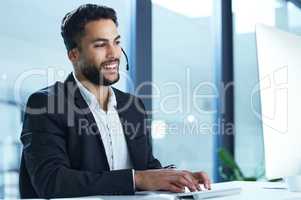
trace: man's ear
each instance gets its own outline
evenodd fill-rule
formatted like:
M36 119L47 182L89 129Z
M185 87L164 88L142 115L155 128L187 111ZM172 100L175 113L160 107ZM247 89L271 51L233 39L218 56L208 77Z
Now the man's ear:
M79 59L79 52L77 48L75 48L71 49L68 53L68 56L70 60L72 63L76 63Z

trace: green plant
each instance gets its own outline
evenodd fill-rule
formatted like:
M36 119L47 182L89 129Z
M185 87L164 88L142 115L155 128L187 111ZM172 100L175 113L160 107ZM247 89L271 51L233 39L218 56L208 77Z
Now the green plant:
M222 148L218 150L218 155L221 162L221 165L219 169L220 176L226 181L255 181L259 178L257 177L245 177L243 173L231 154L230 153L229 151L223 148Z

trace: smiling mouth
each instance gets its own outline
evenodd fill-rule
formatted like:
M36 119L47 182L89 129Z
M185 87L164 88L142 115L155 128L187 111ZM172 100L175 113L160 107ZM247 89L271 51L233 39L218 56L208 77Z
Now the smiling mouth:
M118 67L118 62L112 62L103 66L103 69L110 72L114 72L117 71Z

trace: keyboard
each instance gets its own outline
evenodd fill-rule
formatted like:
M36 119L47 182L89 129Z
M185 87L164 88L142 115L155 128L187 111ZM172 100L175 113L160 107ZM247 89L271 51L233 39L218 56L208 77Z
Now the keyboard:
M154 199L155 199L156 195L165 195L174 198L165 198L168 199L180 199L178 200L185 199L189 199L198 200L210 198L222 197L227 196L241 194L239 193L243 190L241 188L237 187L237 188L217 189L210 190L206 190L194 192L193 192L173 193L160 191L144 191L136 192L136 195L146 195L150 197L153 195Z
M202 191L192 192L178 193L172 194L179 199L191 199L198 200L210 198L214 198L227 196L241 194L239 193L243 190L240 188L229 188L225 189L217 189Z

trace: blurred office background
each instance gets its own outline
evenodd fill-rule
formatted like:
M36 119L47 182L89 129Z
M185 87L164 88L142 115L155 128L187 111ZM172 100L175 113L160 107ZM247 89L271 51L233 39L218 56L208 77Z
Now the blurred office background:
M140 83L151 81L153 86L141 89L143 94L153 95L153 99L145 99L146 107L151 110L153 145L154 154L160 159L163 165L174 164L180 169L205 170L214 181L219 181L216 150L224 145L218 141L220 122L218 105L220 98L215 96L220 88L213 87L230 65L223 65L219 49L223 39L224 32L220 32L221 10L222 1L227 2L230 8L232 27L231 37L233 41L229 56L233 55L233 64L229 70L233 74L234 88L234 96L227 99L232 102L233 131L235 135L227 145L245 174L249 176L255 176L263 172L263 144L261 123L252 110L250 102L251 96L258 107L260 103L258 94L252 97L252 91L258 82L258 78L255 39L255 24L260 23L272 26L301 35L301 1L297 0L231 0L121 0L67 1L12 0L1 2L0 11L0 115L1 126L0 139L0 198L18 198L18 171L22 147L19 138L22 125L22 111L29 94L58 80L63 81L72 69L60 34L60 21L66 13L84 3L103 4L112 7L118 12L119 28L122 38L122 44L130 59L130 71L126 72L123 60L121 68L121 81L115 86L125 91L135 92Z

